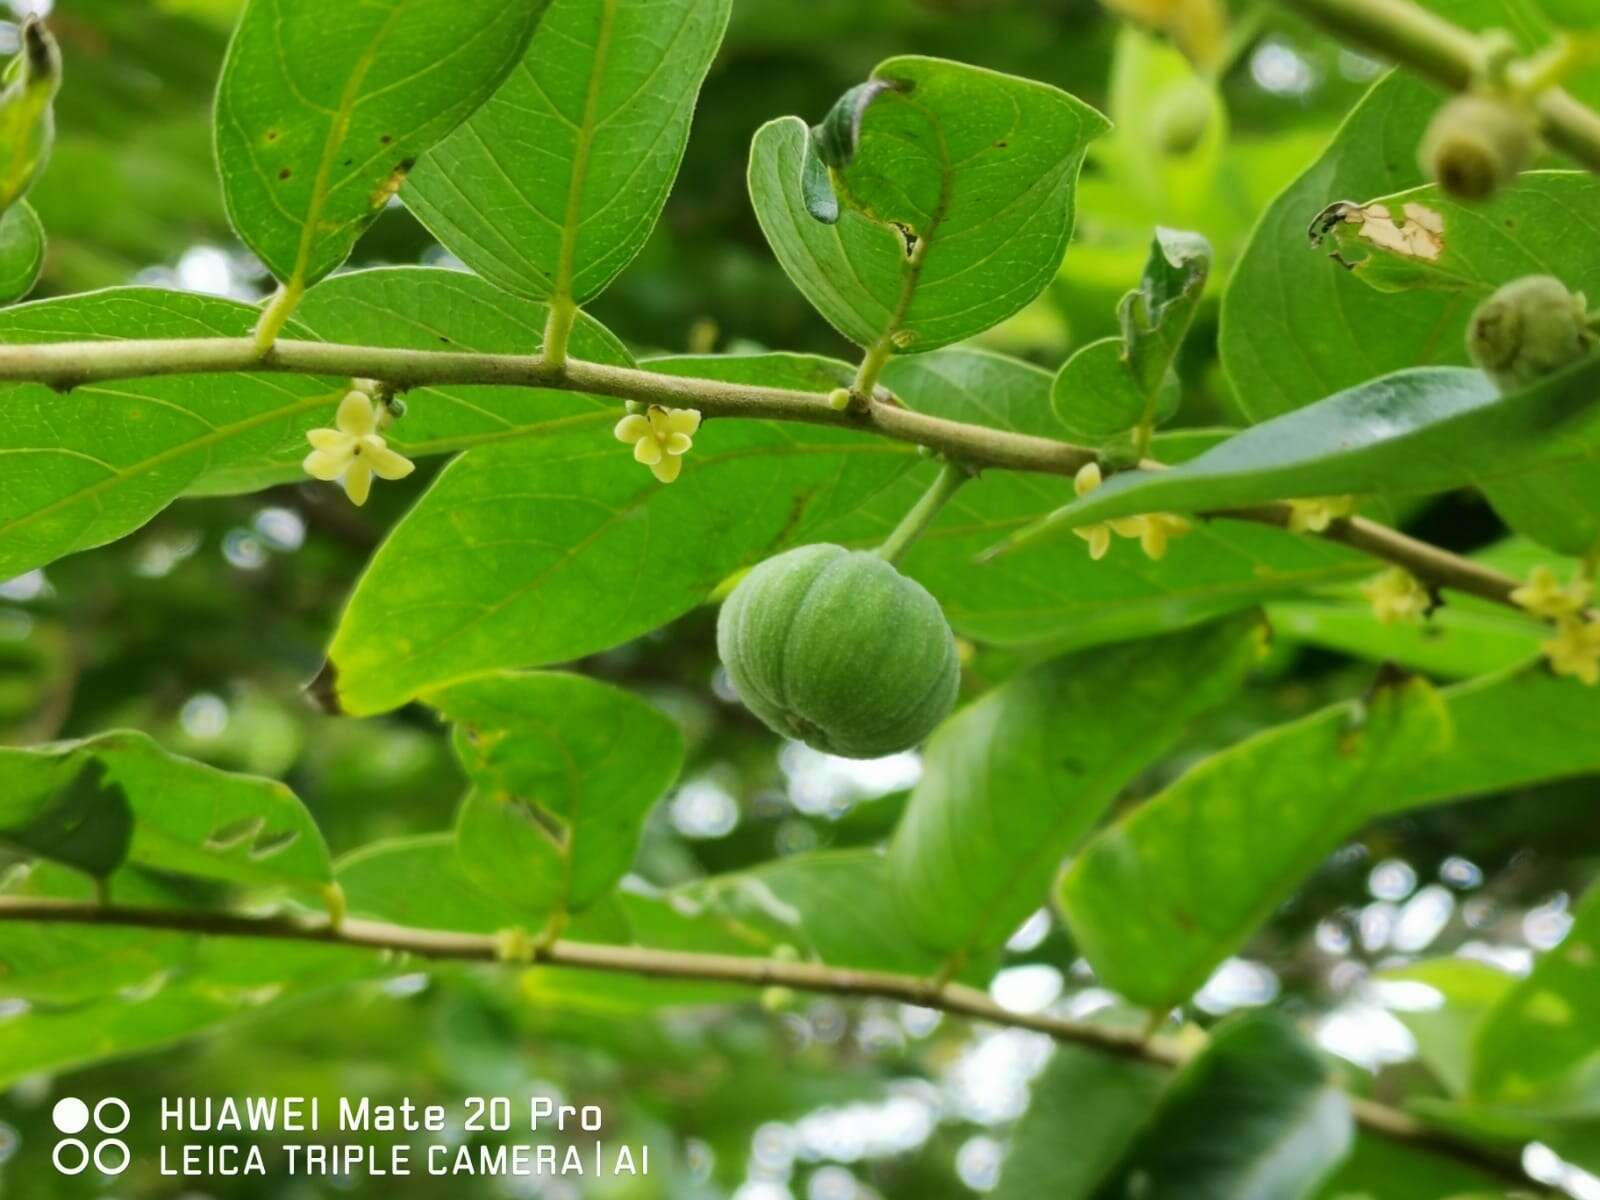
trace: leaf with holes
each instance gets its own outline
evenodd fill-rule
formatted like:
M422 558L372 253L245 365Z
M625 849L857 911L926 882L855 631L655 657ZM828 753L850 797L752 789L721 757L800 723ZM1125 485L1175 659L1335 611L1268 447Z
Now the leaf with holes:
M1464 293L1480 299L1507 282L1532 274L1551 274L1563 279L1577 291L1600 283L1600 223L1589 227L1587 237L1574 237L1574 222L1600 205L1600 181L1588 172L1540 171L1521 174L1514 185L1481 202L1468 203L1451 197L1433 184L1354 204L1344 203L1329 209L1317 227L1322 247L1358 279L1381 291L1431 290Z
M68 866L105 882L117 897L123 872L153 871L236 885L290 888L321 901L332 878L329 856L321 834L300 801L280 782L226 772L166 753L144 734L129 731L31 749L0 749L0 842L22 853Z
M279 280L299 288L315 282L344 261L358 237L395 196L417 159L484 102L517 63L548 0L368 0L353 4L329 4L324 0L249 0L228 50L215 107L216 149L228 212L235 230Z
M722 38L732 0L552 0L524 57L499 90L459 128L422 157L400 193L404 202L447 248L480 275L517 294L542 299L561 297L584 303L599 293L634 258L655 225L682 159L699 89Z
M1089 142L1108 128L1103 116L1068 94L1042 84L943 60L903 56L882 62L872 74L884 86L872 92L847 143L832 150L829 177L841 204L837 222L824 224L809 209L817 200L811 133L799 118L780 118L756 132L748 170L751 196L767 240L791 279L838 330L858 344L918 353L978 334L1017 312L1043 290L1059 267L1072 231L1076 180Z
M682 737L670 719L648 703L614 687L575 675L552 673L484 675L425 695L422 699L455 725L455 750L472 785L456 820L457 847L465 873L486 893L508 903L528 924L581 911L610 891L631 865L647 812L676 779L683 757Z

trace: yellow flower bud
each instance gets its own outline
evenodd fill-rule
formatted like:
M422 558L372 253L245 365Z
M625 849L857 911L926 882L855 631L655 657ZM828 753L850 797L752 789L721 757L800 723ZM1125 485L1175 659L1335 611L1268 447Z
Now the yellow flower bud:
M1413 575L1401 568L1395 566L1362 586L1361 590L1370 602L1376 618L1385 625L1418 620L1429 612L1432 598Z
M1540 565L1531 572L1528 583L1512 591L1511 600L1527 612L1546 618L1556 619L1578 615L1589 605L1593 587L1587 579L1575 579L1572 583L1563 585L1550 567Z
M1540 645L1556 675L1574 677L1590 687L1600 683L1600 623L1569 616L1561 618L1557 624L1557 637Z

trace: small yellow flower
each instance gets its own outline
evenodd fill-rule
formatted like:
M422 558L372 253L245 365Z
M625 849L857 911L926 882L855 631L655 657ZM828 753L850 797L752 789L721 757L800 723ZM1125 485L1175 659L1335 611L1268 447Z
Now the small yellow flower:
M1097 561L1105 557L1110 547L1112 532L1111 526L1106 523L1099 523L1074 529L1074 533L1087 542L1091 559ZM1098 462L1090 461L1080 468L1074 478L1074 488L1077 495L1082 498L1102 485L1103 477Z
M1088 542L1091 559L1098 561L1108 552L1113 534L1130 539L1138 539L1144 552L1156 561L1164 556L1170 539L1188 532L1192 527L1187 520L1174 514L1153 513L1131 517L1113 518L1107 521L1077 528L1073 532ZM1079 469L1074 478L1074 487L1078 496L1084 496L1101 486L1103 478L1097 462L1089 462Z
M1552 568L1540 565L1531 572L1528 583L1511 592L1511 599L1526 611L1538 616L1554 619L1576 616L1588 606L1592 593L1592 586L1587 579L1574 579L1570 584L1562 585Z
M1557 621L1557 637L1541 644L1541 649L1547 657L1554 672L1558 675L1575 677L1585 684L1592 686L1600 682L1600 623L1567 616Z
M1297 533L1320 533L1326 531L1333 521L1350 516L1355 511L1356 503L1354 496L1341 496L1289 500L1290 513L1287 525L1289 531Z
M672 409L652 404L645 414L628 414L615 425L614 434L619 441L633 444L635 461L650 468L657 480L663 483L672 483L680 474L683 456L692 446L692 436L701 424L701 414L695 409Z
M1193 526L1186 519L1170 513L1152 513L1138 519L1143 523L1138 535L1142 550L1153 560L1159 560L1164 557L1171 539L1189 532Z
M1402 568L1395 567L1381 574L1362 586L1361 590L1371 603L1374 614L1379 621L1386 625L1415 620L1425 616L1431 607L1431 598L1416 578Z
M313 448L303 461L304 471L322 481L342 480L347 497L357 506L363 505L370 493L373 475L388 480L397 480L407 476L415 469L412 462L388 447L384 438L378 434L378 415L372 399L365 391L353 390L345 395L336 413L335 428L320 428L307 431L307 440Z

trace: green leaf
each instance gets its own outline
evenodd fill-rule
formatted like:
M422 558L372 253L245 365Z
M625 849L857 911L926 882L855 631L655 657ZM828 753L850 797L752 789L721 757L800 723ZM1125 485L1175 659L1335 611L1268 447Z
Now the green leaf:
M850 431L801 424L714 420L700 430L679 482L663 488L610 438L616 408L583 418L580 397L544 401L555 422L541 437L478 448L450 466L381 548L345 612L332 652L341 703L352 713L391 707L419 691L484 670L568 661L654 629L701 603L732 573L790 545L819 541L876 546L925 489L935 467L904 445ZM1080 551L1021 554L979 569L972 559L996 539L1059 505L1071 494L1071 480L994 471L963 490L906 558L906 570L937 595L957 630L975 638L1016 644L1059 640L1061 649L1187 625L1273 596L1370 575L1370 561L1325 541L1294 537L1264 526L1213 523L1178 541L1163 562L1151 563L1129 544L1097 564ZM988 353L951 351L893 361L883 377L911 407L945 417L1035 433L1055 426L1048 406L1049 374ZM394 341L421 344L437 329L466 346L486 349L470 325L482 312L462 312L444 295L413 296L397 279L382 307L362 304L354 275L330 281L307 296L308 309L325 289L338 289L338 299L308 316L320 327L335 310ZM849 381L851 369L840 363L795 355L656 360L652 370L824 393ZM416 399L395 436L412 423L427 406Z
M179 1042L200 1032L307 1000L378 972L378 958L336 947L288 943L254 944L220 940L193 945L184 964L154 980L144 994L110 995L65 1007L37 1006L0 1023L0 1087L24 1078L105 1062ZM0 959L5 958L8 931L0 929Z
M905 557L903 568L934 592L957 631L976 640L1048 647L1054 652L1180 628L1278 596L1371 575L1371 563L1325 540L1292 536L1272 527L1236 522L1208 522L1174 543L1160 562L1149 561L1134 543L1122 541L1099 563L1078 543L1022 551L978 566L979 553L1072 498L1070 479L1014 472L987 472L960 492ZM908 406L936 416L1047 437L1060 432L1049 406L1051 375L1029 365L987 352L956 349L890 361L882 379ZM859 513L824 530L828 539L855 545L877 545L928 485L936 467L924 463L863 505ZM1157 453L1169 445L1180 451L1194 438L1156 438Z
M1555 25L1571 30L1588 31L1600 29L1600 14L1585 0L1535 0L1538 6Z
M478 274L515 293L539 299L562 296L583 303L601 292L635 256L654 227L682 160L699 87L722 40L732 0L671 0L648 4L609 0L552 0L524 57L499 90L459 128L422 157L400 196L438 239Z
M41 384L12 384L0 389L6 419L0 427L0 458L7 458L5 489L0 490L0 577L7 578L75 552L105 544L137 529L207 473L255 463L277 452L297 463L304 453L304 429L327 421L343 390L335 382L318 378L240 373L127 380L83 386L64 396ZM244 336L258 315L248 306L214 298L146 288L125 288L23 305L0 313L0 343L23 343L140 338Z
M1156 1065L1073 1046L1061 1046L1042 1075L1033 1083L1030 1106L1015 1128L999 1182L993 1193L995 1200L1091 1200L1130 1147L1156 1107L1167 1078L1166 1071Z
M486 892L511 904L528 921L582 911L608 892L631 866L646 814L676 779L683 757L682 737L671 720L651 705L619 689L576 675L503 673L482 676L427 694L424 701L456 725L454 746L472 785L457 818L457 846L465 873Z
M1466 293L1411 292L1379 295L1306 243L1308 226L1333 203L1396 194L1424 184L1416 150L1444 95L1432 86L1399 71L1378 81L1348 117L1324 152L1263 214L1224 296L1219 350L1240 407L1252 421L1278 415L1381 374L1416 366L1465 362L1464 331L1475 301ZM1425 0L1424 6L1473 31L1508 29L1525 52L1549 41L1550 31L1526 5L1508 22L1505 0ZM1579 88L1586 103L1596 98Z
M466 873L457 854L454 833L441 833L389 839L365 845L338 860L335 872L350 914L413 928L466 933L489 934L523 925L526 919L515 905L480 888Z
M1157 228L1140 287L1126 294L1118 308L1121 336L1089 344L1073 356L1055 378L1051 404L1070 436L1101 442L1138 426L1146 444L1153 427L1174 415L1182 392L1173 365L1204 291L1211 255L1210 245L1199 235ZM1136 456L1144 446L1135 438ZM1114 368L1109 348L1116 350Z
M1150 432L1176 412L1182 391L1172 367L1202 297L1210 266L1211 248L1201 235L1157 228L1140 286L1124 296L1118 311L1122 336L1093 342L1079 350L1055 376L1051 404L1069 436L1099 443L1138 427L1147 441Z
M854 105L822 127L831 165L813 149L812 134L798 117L775 120L757 132L752 147L748 181L757 216L776 255L792 280L839 331L859 344L915 352L931 350L984 331L1020 310L1043 290L1058 269L1072 231L1076 178L1089 142L1109 127L1101 115L1074 98L1046 85L937 59L901 56L879 64L871 78L889 86L850 95L866 100L864 113ZM818 163L830 166L830 186L842 203L836 223L826 224L809 210L827 208Z
M1316 1192L1316 1200L1433 1200L1505 1197L1503 1175L1464 1165L1460 1160L1374 1134L1363 1133L1356 1137L1350 1154Z
M33 749L0 749L0 842L109 881L115 897L119 871L131 867L242 885L292 888L321 900L333 873L320 831L293 792L277 781L228 773L168 754L144 734L127 731Z
M774 422L711 421L698 433L679 482L663 487L610 434L619 409L569 396L562 422L543 437L476 449L450 465L378 552L347 607L330 651L341 705L354 714L392 707L420 692L485 670L563 662L610 647L662 625L702 603L727 576L786 545L810 540L823 523L851 510L918 462L914 448L840 429ZM849 377L842 364L795 356L658 360L652 370L825 391ZM452 311L437 311L433 325L470 344L471 326L457 331Z
M230 44L215 104L216 149L229 217L240 236L279 280L296 287L312 284L343 262L359 236L393 198L417 159L485 101L519 60L548 0L377 0L331 7L322 0L249 0Z
M40 384L12 384L0 389L8 420L0 431L0 456L51 467L12 470L0 500L0 575L8 578L74 552L105 544L136 530L179 495L247 491L304 478L305 430L328 423L349 382L283 374L232 373L225 375L179 375L85 385L64 396ZM309 291L300 311L313 325L290 327L295 336L381 345L440 348L437 313L450 311L461 349L536 351L543 341L546 306L513 299L480 280L458 272L410 268L344 274ZM251 332L257 310L227 300L148 288L125 288L34 303L0 312L0 342L19 343L126 338L239 337ZM429 388L412 391L409 415L385 434L392 443L413 459L540 432L599 402L574 403L570 393L518 388ZM571 341L575 353L597 361L628 362L625 350L602 327L581 315Z
M1515 978L1488 964L1465 958L1439 958L1385 971L1376 977L1373 993L1381 1003L1397 992L1396 983L1409 990L1420 988L1432 993L1425 1002L1408 1003L1400 995L1387 1006L1416 1038L1418 1059L1428 1067L1450 1095L1458 1098L1467 1094L1474 1058L1474 1039L1485 1017L1516 984Z
M1138 772L1168 749L1192 719L1221 703L1239 687L1259 645L1257 622L1243 617L1218 626L1083 652L1024 672L962 710L935 733L925 750L923 773L891 844L888 863L897 905L917 942L958 962L1004 942L1045 897L1060 865Z
M1591 225L1578 237L1574 225L1600 203L1600 181L1587 171L1539 171L1520 174L1515 183L1482 202L1460 202L1432 184L1384 196L1356 205L1341 204L1329 213L1325 244L1357 278L1383 292L1419 289L1461 292L1480 298L1512 280L1535 274L1556 275L1577 291L1600 283L1600 224Z
M350 913L410 928L474 934L490 934L529 926L528 913L507 897L479 886L465 869L454 833L438 833L387 839L364 846L339 859L334 869ZM564 933L579 940L622 942L629 940L628 921L616 902L599 903L573 919Z
M25 201L19 201L0 215L0 304L8 304L22 299L33 290L43 269L46 240L44 228L34 209Z
M1368 702L1341 704L1257 735L1201 762L1155 798L1097 835L1064 874L1057 896L1083 952L1108 985L1141 1004L1165 1007L1187 998L1225 957L1239 948L1326 856L1369 821L1391 813L1580 773L1600 766L1600 702L1592 691L1536 667L1435 691L1419 680L1382 690Z
M1464 295L1421 292L1382 297L1307 245L1307 225L1332 202L1393 193L1422 183L1416 148L1441 99L1433 87L1397 72L1380 81L1351 113L1323 155L1266 209L1231 279L1223 301L1219 350L1241 410L1254 421L1287 412L1391 370L1431 363L1465 361L1464 330L1473 302Z
M711 877L680 889L676 892L732 923L758 944L787 945L811 959L833 966L894 972L914 976L933 976L942 965L938 957L919 947L914 927L896 905L884 855L870 848L797 855L768 862L744 871ZM992 964L986 957L975 970L985 977Z
M1265 612L1276 635L1377 663L1385 662L1450 679L1466 679L1505 670L1533 658L1550 635L1550 625L1496 604L1465 595L1451 595L1449 604L1431 613L1425 622L1379 623L1368 599L1353 590L1347 594L1271 602Z
M1346 1095L1330 1082L1324 1063L1286 1018L1272 1012L1239 1016L1218 1025L1204 1048L1172 1081L1138 1142L1101 1195L1183 1196L1188 1200L1295 1200L1312 1194L1349 1151L1355 1129Z
M1485 481L1481 489L1497 515L1510 529L1561 554L1582 558L1600 546L1600 466L1591 460L1549 465L1537 471Z
M1532 973L1512 987L1479 1028L1472 1067L1471 1094L1476 1100L1569 1116L1600 1117L1600 889L1591 889L1577 906L1571 930L1560 944L1540 956Z
M1426 368L1389 375L1243 431L1221 445L1174 469L1122 472L1017 540L1033 540L1114 517L1159 511L1189 513L1238 509L1276 500L1334 495L1384 495L1425 494L1588 460L1600 451L1600 361L1598 357L1503 398L1480 372L1451 368Z

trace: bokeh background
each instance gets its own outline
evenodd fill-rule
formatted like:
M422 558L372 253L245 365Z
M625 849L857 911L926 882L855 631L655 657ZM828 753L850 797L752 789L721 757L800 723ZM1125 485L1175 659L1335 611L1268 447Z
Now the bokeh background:
M657 1197L753 1200L944 1200L992 1189L1007 1135L1051 1049L1039 1034L989 1029L903 1006L794 997L649 1015L593 995L561 1001L523 989L509 972L419 969L394 981L341 989L131 1060L22 1083L0 1097L0 1194L31 1200L77 1197L444 1197ZM1094 147L1081 191L1077 239L1053 288L987 342L1054 368L1076 345L1114 331L1116 298L1136 281L1155 223L1204 230L1218 250L1217 279L1183 362L1184 424L1217 425L1237 420L1215 362L1216 296L1263 206L1314 157L1380 68L1275 14L1237 10L1232 46L1214 81L1199 79L1174 50L1109 18L1093 0L736 0L732 30L707 84L677 188L649 247L593 310L639 352L773 348L846 353L767 253L744 192L748 138L770 116L818 117L881 58L906 51L953 57L1059 84L1110 112L1120 130ZM353 722L319 715L301 698L345 595L382 535L439 467L427 462L356 511L333 488L290 485L259 496L182 501L130 539L0 584L0 741L23 744L135 726L190 757L286 780L312 809L337 853L381 837L446 829L463 786L439 727L423 712ZM1380 972L1422 956L1459 951L1516 970L1561 939L1600 842L1589 785L1577 783L1427 811L1375 826L1336 854L1181 1014L1204 1025L1237 1008L1273 1004L1304 1020L1358 1092L1396 1096L1416 1082L1416 1037L1394 1013L1407 999ZM32 195L52 238L40 296L142 282L254 300L267 280L227 230L211 158L209 104L237 0L13 0L11 15L47 12L67 60L54 162ZM500 1092L553 1094L606 1107L611 1136L653 1146L653 1177L635 1184L244 1179L200 1188L154 1174L152 1146L134 1143L135 1167L119 1179L62 1179L49 1169L50 1107L59 1095L118 1095L148 1112L156 1095L303 1094L442 1101ZM732 699L716 668L710 610L580 665L649 696L682 721L692 749L682 784L651 818L635 872L660 886L811 849L876 843L891 829L920 766L915 755L853 764L775 742ZM1282 638L1241 702L1192 732L1184 750L1133 789L1131 804L1204 752L1367 687L1372 668ZM1114 1008L1047 911L1017 930L992 993L1005 1005L1082 1016ZM351 264L451 263L417 223L395 206L361 243ZM1428 535L1459 550L1474 550L1498 528L1475 501L1448 496L1413 518ZM1015 664L991 654L973 662L974 679L1000 679ZM1556 1172L1572 1196L1600 1196L1600 1179ZM0 978L0 1020L19 1011Z

